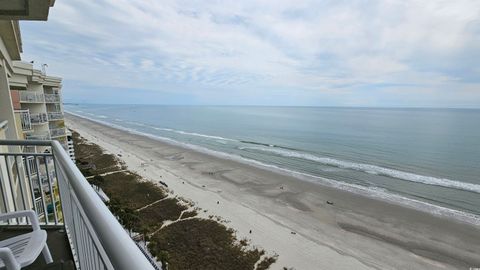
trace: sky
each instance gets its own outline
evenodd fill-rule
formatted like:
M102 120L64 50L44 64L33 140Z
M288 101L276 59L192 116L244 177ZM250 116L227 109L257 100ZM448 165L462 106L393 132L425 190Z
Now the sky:
M63 77L64 102L87 103L216 105L325 106L395 107L437 107L480 108L480 2L476 0L385 0L381 1L351 0L314 1L288 0L263 1L255 0L190 1L156 0L57 0L51 9L48 22L21 22L23 49L22 60L33 61L38 69L42 63L48 64L47 74Z

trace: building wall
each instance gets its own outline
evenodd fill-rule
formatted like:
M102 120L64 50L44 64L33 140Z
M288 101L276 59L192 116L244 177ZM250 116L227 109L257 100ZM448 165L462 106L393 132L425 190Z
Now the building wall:
M3 181L3 178L4 179L8 179L7 167L5 161L2 159L0 159L0 177L2 181L0 181L0 210L2 213L7 211L9 209L8 205L10 205L12 201L12 197L8 196L8 192L3 192L10 189L10 183L7 181ZM6 139L8 138L6 133L8 127L8 123L5 119L4 121L0 121L0 139ZM0 151L6 153L4 152L8 152L8 147L4 146L0 146Z
M0 139L7 139L12 140L23 139L23 133L21 121L15 111L15 109L23 107L19 100L17 93L11 93L12 86L21 88L27 81L28 71L22 70L18 76L13 72L14 68L14 61L21 61L22 44L18 20L47 20L49 7L53 6L53 1L45 0L34 1L36 5L25 5L26 13L20 16L15 16L2 13L0 20ZM0 157L0 212L15 211L13 205L17 205L16 210L32 208L32 204L30 191L27 187L28 183L23 170L23 160L18 157ZM0 146L0 153L18 153L24 150L17 146ZM18 8L15 1L3 1L2 7L5 9L13 9ZM41 110L42 106L33 107L36 110ZM21 197L26 196L27 200L25 202ZM28 66L28 64L21 64L20 66ZM43 91L42 86L37 91ZM42 108L46 110L45 103Z
M5 130L7 138L14 139L18 139L16 130L17 130L15 119L10 91L10 87L9 85L7 72L6 61L2 60L0 63L0 118L0 122L7 121L8 128Z
M20 110L21 108L20 100L20 96L19 92L14 90L14 91L9 92L11 93L12 105L14 110Z

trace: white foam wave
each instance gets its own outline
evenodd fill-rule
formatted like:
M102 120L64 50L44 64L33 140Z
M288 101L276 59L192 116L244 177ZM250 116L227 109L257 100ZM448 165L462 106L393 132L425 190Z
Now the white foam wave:
M192 132L188 132L177 130L173 130L173 132L180 134L194 136L207 138L212 139L227 141L238 141L236 140L227 138L218 136L209 135Z
M447 217L478 226L480 226L480 216L473 214L440 206L390 193L386 189L375 187L367 187L359 185L337 181L330 179L290 170L273 165L235 155L208 149L203 147L181 142L168 138L142 132L115 124L96 119L91 118L67 111L67 113L95 122L134 134L140 135L160 141L183 147L207 154L240 162L287 175L295 177L299 179L344 190L376 199L380 199L388 202L407 207L438 216Z
M444 178L439 178L411 173L378 166L369 164L357 163L325 157L321 157L311 154L274 148L256 147L243 147L243 149L250 149L273 153L285 157L293 157L313 161L325 165L333 166L341 168L354 170L376 175L382 175L399 179L412 182L420 183L428 185L440 186L450 188L480 193L480 185L471 183L462 182Z
M165 128L153 127L153 129L157 130L170 131L174 131L171 129Z
M162 131L166 131L175 133L185 135L200 137L217 140L226 141L238 141L236 140L219 136L209 135L199 133L182 131L183 130L177 130L168 128L152 127L153 129ZM126 123L144 127L144 126L148 126L144 124L137 122L128 122Z
M236 140L218 136L209 135L191 132L182 131L180 130L176 130L168 128L165 128L153 127L153 129L165 131L173 132L178 134L194 136L201 137L218 140L223 141L238 141ZM220 142L223 143L225 142Z

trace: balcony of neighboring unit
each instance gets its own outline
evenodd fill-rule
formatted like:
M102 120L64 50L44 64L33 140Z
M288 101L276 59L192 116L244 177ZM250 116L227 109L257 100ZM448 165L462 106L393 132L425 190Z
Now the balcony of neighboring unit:
M26 139L29 140L49 140L51 139L50 135L51 134L47 131L43 132L39 132L34 134L26 134Z
M30 121L32 125L37 125L41 124L48 123L48 117L47 113L32 113L34 114L30 114Z
M24 269L117 269L121 270L140 269L150 270L159 269L136 244L130 237L75 165L58 141L16 141L0 140L0 146L34 146L47 149L41 153L22 153L12 152L0 153L0 160L8 160L7 167L12 164L17 174L10 173L3 181L10 183L18 182L20 187L15 195L13 189L0 189L2 198L20 198L16 200L0 200L0 209L5 209L7 213L24 210L33 210L39 219L40 225L47 233L47 244L53 259L53 264L46 265L41 254L34 263ZM22 218L11 218L6 222L0 223L0 240L13 237L28 231L27 220ZM26 181L18 181L13 178L23 175ZM13 150L18 148L8 147Z
M22 131L26 132L27 131L32 131L31 118L29 111L30 110L15 110L15 115L16 113L19 117L21 121L21 123Z
M48 112L48 117L49 121L54 121L63 120L64 118L64 114L61 112Z
M45 101L45 97L43 93L36 91L19 91L20 95L20 102L23 103L44 103Z
M7 1L0 1L0 20L41 20L46 21L48 17L50 7L53 7L55 0L9 0Z
M50 128L50 134L51 138L61 137L66 136L66 133L65 128Z
M37 151L36 152L36 147L34 146L23 146L23 152L26 153L36 153Z
M44 94L45 98L45 102L48 103L60 103L60 96L57 94Z

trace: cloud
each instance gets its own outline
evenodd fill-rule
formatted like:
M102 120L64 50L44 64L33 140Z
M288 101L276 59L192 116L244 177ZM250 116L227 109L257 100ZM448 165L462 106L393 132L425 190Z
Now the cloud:
M56 1L47 23L29 22L22 23L25 60L35 59L49 64L49 71L65 77L65 86L72 82L72 88L88 87L95 91L111 91L115 88L138 89L157 92L161 96L176 95L196 97L201 93L211 95L206 99L231 104L230 95L245 103L285 104L291 101L298 105L314 100L317 105L396 105L383 103L381 96L389 94L394 99L396 94L390 89L411 89L411 105L448 106L448 99L440 102L437 95L474 88L462 98L479 101L480 74L478 61L472 59L480 59L480 5L474 0L445 1L395 0L381 1L291 1L287 0L271 1L154 1L109 0L87 1ZM430 92L430 103L427 95L416 101L414 91ZM78 98L65 87L66 94L73 99ZM472 105L479 108L480 102Z

